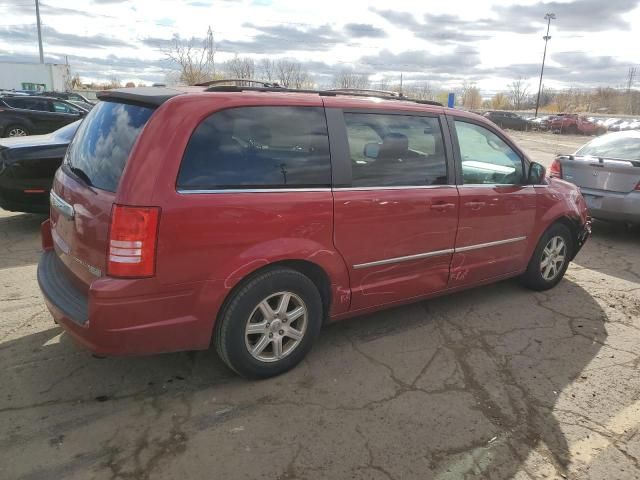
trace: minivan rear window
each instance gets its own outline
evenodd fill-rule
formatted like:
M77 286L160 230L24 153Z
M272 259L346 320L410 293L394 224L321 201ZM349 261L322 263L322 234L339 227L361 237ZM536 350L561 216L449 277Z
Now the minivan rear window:
M93 187L104 190L115 192L133 146L144 126L153 112L152 108L128 104L109 102L99 102L90 112L80 126L66 154L65 163L77 174L90 182Z
M192 190L301 188L306 187L329 187L331 182L331 169L327 128L324 109L316 107L299 107L275 106L271 107L242 107L225 110L212 114L199 125L191 136L184 155L177 182L178 189Z

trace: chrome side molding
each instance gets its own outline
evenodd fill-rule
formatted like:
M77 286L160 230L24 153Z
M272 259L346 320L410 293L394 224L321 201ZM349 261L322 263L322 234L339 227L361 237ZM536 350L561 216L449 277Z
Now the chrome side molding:
M439 256L463 252L490 247L522 241L526 240L527 236L522 236L508 239L456 248L428 252L412 255L392 258L359 264L353 265L354 270L390 264Z
M444 249L446 250L441 250L406 256L387 259L359 264L353 266L354 269L359 269L383 265L408 261L427 258L449 254L454 253L454 249Z
M521 241L526 240L526 236L519 237L497 241L461 247L455 249L455 253L469 251L479 249L495 246L517 242Z

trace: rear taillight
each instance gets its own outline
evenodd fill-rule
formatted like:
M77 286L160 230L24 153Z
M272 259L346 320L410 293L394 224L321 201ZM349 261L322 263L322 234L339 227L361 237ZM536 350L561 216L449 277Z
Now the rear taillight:
M640 191L640 181L636 186L634 190L636 191Z
M135 207L115 205L112 210L108 249L107 268L107 274L111 276L124 277L148 277L155 275L155 258L158 226L160 211L159 207Z
M552 163L550 167L549 166L548 175L549 177L562 178L562 167L559 159L555 159Z

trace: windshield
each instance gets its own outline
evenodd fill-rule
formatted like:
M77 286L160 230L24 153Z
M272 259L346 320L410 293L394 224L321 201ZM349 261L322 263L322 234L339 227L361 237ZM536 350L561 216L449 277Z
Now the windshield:
M99 102L90 112L80 126L67 152L65 163L74 169L82 172L94 187L105 190L115 192L132 148L142 129L153 112L151 108L112 102Z
M640 133L625 134L623 135L616 134L599 137L586 144L576 152L576 155L600 157L627 160L640 160Z

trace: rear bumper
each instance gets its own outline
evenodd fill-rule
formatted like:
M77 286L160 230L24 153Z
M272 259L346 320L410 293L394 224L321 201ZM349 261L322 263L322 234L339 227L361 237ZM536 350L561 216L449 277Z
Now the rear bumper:
M40 259L37 272L38 282L48 309L55 320L79 345L100 356L141 355L178 351L205 349L209 347L214 322L220 301L209 294L211 285L206 282L178 288L159 288L153 279L120 279L104 277L95 280L87 291L80 290L71 280L69 272L53 250L46 250Z
M581 188L581 191L586 200L590 215L594 218L605 220L610 220L628 222L640 222L640 192L634 191L628 193L618 192L614 192L585 188Z

